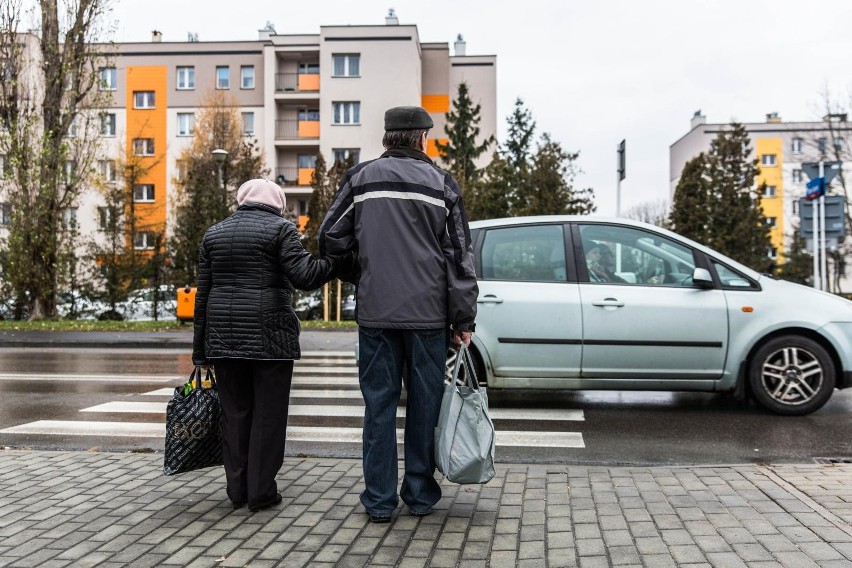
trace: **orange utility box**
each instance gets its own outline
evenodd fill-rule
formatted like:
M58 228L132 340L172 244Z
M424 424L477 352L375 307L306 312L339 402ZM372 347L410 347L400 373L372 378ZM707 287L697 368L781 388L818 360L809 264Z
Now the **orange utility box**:
M186 286L177 290L177 301L176 316L179 321L192 321L194 318L194 310L196 294L196 287Z

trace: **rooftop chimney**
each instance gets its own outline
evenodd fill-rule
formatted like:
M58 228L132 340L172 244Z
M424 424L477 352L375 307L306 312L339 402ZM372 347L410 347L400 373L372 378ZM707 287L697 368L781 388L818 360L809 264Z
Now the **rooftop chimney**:
M774 112L766 114L766 122L775 124L780 123L782 122L781 118L777 112Z
M398 25L399 21L394 8L389 8L388 13L386 17L386 25Z
M700 109L694 112L694 114L691 120L691 129L693 129L700 125L706 124L706 117L702 115Z
M454 52L455 56L466 56L466 43L463 38L462 34L458 34L455 42L454 43Z
M259 38L262 42L262 40L269 40L272 35L276 35L276 31L274 25L271 21L267 21L265 27L259 30L258 29L259 34Z
M162 32L153 29L152 33L152 37L151 41L155 43L159 43L162 42Z

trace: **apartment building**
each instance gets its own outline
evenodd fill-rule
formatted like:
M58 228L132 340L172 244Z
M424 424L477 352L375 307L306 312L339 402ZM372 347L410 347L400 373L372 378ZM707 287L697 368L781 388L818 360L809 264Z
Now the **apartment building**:
M744 123L745 127L750 136L754 159L758 159L759 173L757 184L766 183L766 189L762 197L762 205L769 224L772 245L768 255L781 263L784 259L784 251L799 223L798 200L804 196L808 179L802 169L802 163L819 161L822 155L827 160L835 160L840 156L845 177L852 173L852 160L848 160L849 145L852 141L852 130L844 115L827 116L823 121L803 122L784 122L777 113L766 114L766 122ZM693 116L689 132L670 146L670 196L672 197L685 164L701 152L709 150L711 141L722 131L728 127L728 123L709 123L699 111Z
M481 137L486 138L496 133L496 56L466 56L465 43L459 36L451 56L449 43L421 42L416 25L400 25L393 15L382 25L354 26L322 26L317 34L277 34L269 23L254 41L201 42L190 36L187 42L167 42L155 31L150 42L118 44L109 66L101 69L103 88L111 91L113 102L102 118L103 158L100 162L102 174L109 182L124 174L115 166L121 153L140 164L142 173L134 182L134 201L140 229L130 238L137 249L153 249L155 233L169 232L175 179L180 175L179 153L191 143L195 118L211 92L225 91L239 106L244 134L257 139L272 176L285 190L289 208L303 227L307 219L311 177L320 151L328 164L351 157L357 162L380 156L384 110L396 105L421 105L430 112L436 125L430 134L428 155L438 157L435 140L445 141L445 117L460 82L467 82L474 101L481 105ZM75 215L81 234L93 234L104 221L100 193L88 190L82 194Z

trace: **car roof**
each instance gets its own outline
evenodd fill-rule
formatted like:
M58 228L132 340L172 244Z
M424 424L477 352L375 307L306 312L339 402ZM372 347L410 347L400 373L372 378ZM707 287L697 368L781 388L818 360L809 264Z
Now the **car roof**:
M469 225L472 230L508 226L529 224L562 223L572 222L577 223L608 224L615 224L653 231L686 243L746 274L755 280L759 280L762 275L758 272L716 251L688 238L663 228L647 223L631 219L591 215L544 215L542 216L528 216L472 221Z

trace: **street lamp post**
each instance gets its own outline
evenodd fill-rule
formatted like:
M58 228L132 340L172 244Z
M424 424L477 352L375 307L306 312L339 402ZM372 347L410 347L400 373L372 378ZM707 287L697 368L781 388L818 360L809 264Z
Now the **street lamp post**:
M218 173L218 177L219 189L224 190L223 166L228 156L228 152L224 149L218 148L219 149L214 149L211 153L216 163Z

